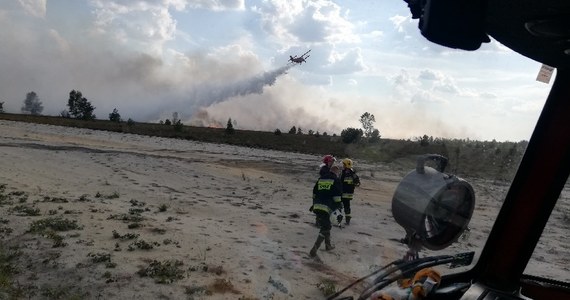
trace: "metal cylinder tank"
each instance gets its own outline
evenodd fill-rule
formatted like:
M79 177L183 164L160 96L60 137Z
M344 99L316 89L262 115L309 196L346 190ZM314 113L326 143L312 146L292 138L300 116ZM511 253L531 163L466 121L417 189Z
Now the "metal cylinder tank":
M416 169L407 174L398 185L394 194L392 202L392 214L397 223L405 229L409 237L418 240L423 247L432 250L440 250L447 247L459 238L468 225L474 209L475 201L474 190L468 182L454 175L443 173L448 159L438 154L429 154L418 157ZM424 165L427 160L433 160L437 165L437 169Z

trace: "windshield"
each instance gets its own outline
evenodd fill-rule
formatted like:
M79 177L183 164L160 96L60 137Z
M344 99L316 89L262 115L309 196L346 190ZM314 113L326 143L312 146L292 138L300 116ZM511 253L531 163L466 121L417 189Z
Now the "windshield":
M210 296L231 299L318 299L395 260L474 251L475 261L466 267L438 269L445 275L472 268L481 253L523 155L552 83L536 76L543 65L514 52L493 39L476 51L453 50L430 42L422 36L404 1L143 1L2 1L0 10L0 108L0 297L18 298L191 299ZM569 282L564 237L568 234L568 193L565 189L525 273ZM319 184L325 155L332 155L342 186L338 203L319 203ZM341 222L318 215L319 208L340 205ZM418 185L418 172L433 179ZM324 231L323 221L333 228Z
M568 245L567 237L570 230L570 186L567 181L565 186L544 229L541 237L526 268L524 274L543 277L553 280L565 282L570 282L570 273L568 267L568 259L570 252Z

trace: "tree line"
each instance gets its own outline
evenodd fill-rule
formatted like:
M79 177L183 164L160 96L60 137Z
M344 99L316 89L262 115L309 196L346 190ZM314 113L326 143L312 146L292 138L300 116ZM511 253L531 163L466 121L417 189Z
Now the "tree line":
M354 128L350 127L343 129L340 135L343 142L348 144L362 142L376 143L380 141L381 136L379 130L374 128L375 116L368 112L366 112L361 115L359 120L363 128ZM94 112L95 108L89 100L83 96L82 92L78 90L72 90L69 94L67 105L67 109L61 111L60 116L66 118L73 118L83 120L93 120L97 118ZM44 108L42 102L34 91L27 93L20 112L33 115L41 115ZM173 125L176 131L182 131L183 125L176 111L173 114L172 121L168 119L164 121L160 120L158 124ZM120 114L115 107L108 117L109 120L117 123L124 122ZM235 134L234 124L235 122L230 117L225 130L227 134ZM296 134L301 135L305 133L300 126L292 126L288 132L290 134ZM311 136L329 136L327 132L322 133L309 129L306 133ZM282 135L281 129L277 129L273 132L277 135ZM134 125L134 121L130 117L126 124ZM3 112L3 102L0 102L0 113ZM422 143L426 143L425 139L421 139Z

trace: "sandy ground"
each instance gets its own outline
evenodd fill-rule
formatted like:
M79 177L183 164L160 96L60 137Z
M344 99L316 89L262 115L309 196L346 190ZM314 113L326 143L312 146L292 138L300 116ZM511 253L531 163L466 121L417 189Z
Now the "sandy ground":
M327 280L334 281L338 289L405 254L405 246L391 240L402 238L405 232L393 219L390 209L392 196L399 181L413 166L394 167L356 162L355 168L363 182L352 203L354 219L349 227L333 229L332 236L337 248L333 251L319 251L320 261L308 257L308 251L319 233L309 210L312 187L317 177L320 156L300 154L53 126L0 121L0 182L11 197L0 204L0 235L3 246L19 253L17 281L26 298L123 299L324 299L318 285ZM480 251L500 206L507 187L474 179L477 202L469 236L442 251L421 255L458 253L469 250ZM569 206L558 207L559 226L551 230L551 238L538 246L536 261L530 267L540 275L545 273L569 282L568 259ZM32 224L55 217L77 222L79 229L57 232L61 243L55 248L57 238L50 234L29 232ZM139 275L138 270L152 271L153 261L163 263L176 261L179 278L170 283L157 283L157 278ZM39 215L31 217L26 209L39 209Z

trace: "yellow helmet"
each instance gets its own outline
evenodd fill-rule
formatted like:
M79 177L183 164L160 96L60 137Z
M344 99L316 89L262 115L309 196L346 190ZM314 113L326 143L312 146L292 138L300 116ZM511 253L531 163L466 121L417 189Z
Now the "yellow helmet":
M347 158L346 158L344 159L343 159L342 163L345 168L351 169L353 166L353 161L351 159Z

